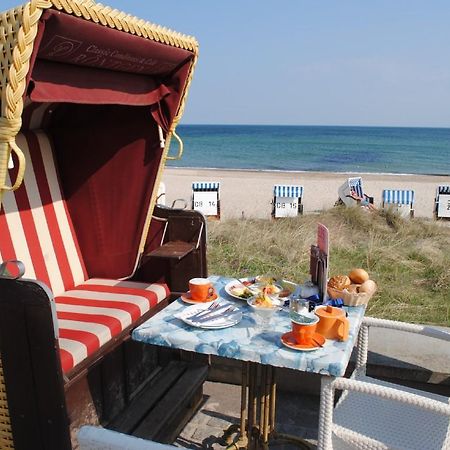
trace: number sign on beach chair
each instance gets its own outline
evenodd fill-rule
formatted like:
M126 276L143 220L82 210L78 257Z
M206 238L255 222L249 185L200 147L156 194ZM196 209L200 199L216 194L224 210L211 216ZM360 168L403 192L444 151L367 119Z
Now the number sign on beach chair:
M450 185L442 185L437 187L435 202L435 217L439 219L443 218L450 219Z
M347 179L347 181L343 183L338 190L339 198L338 203L342 202L344 204L349 207L355 206L357 205L362 206L370 204L373 204L373 198L365 194L363 189L362 178L360 177L352 177Z
M383 192L383 209L387 209L390 208L396 210L401 216L406 217L414 217L414 211L413 207L414 201L414 190L398 190L384 189Z
M192 209L197 210L207 217L213 219L220 220L220 197L219 192L220 186L220 182L193 182L192 185L193 194L192 199Z
M303 214L303 207L302 203L303 191L304 190L303 186L293 185L275 185L273 192L273 199L272 218L295 217L299 214Z

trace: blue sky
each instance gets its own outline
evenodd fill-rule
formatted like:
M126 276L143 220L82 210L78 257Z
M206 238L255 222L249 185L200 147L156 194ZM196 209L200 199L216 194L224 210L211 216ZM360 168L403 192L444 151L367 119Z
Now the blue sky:
M231 0L225 1L201 0L181 1L103 0L109 5L182 32L196 36L200 44L200 56L183 123L256 124L375 125L398 126L450 126L450 0L389 0L336 0L332 1L290 0ZM2 0L2 10L18 2Z

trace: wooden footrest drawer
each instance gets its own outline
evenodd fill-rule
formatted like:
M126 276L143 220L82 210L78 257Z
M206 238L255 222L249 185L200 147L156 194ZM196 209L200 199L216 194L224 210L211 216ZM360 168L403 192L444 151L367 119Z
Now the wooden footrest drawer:
M207 377L208 369L206 365L193 364L180 361L172 361L135 397L124 411L106 427L111 429L139 437L164 443L169 443L173 442L182 429L191 418L202 400L203 384Z

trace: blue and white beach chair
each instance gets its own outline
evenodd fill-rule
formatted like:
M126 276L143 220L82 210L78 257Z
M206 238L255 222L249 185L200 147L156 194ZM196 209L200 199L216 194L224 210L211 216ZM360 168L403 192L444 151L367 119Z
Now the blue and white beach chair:
M374 198L365 194L361 177L352 177L347 179L347 181L338 189L339 199L342 203L349 207L356 206L366 206L369 204L373 204Z
M435 217L438 219L444 218L446 219L450 219L450 185L439 185L436 191L435 206Z
M193 193L192 198L192 209L199 211L205 216L213 219L220 220L220 182L192 182L192 189Z
M303 207L302 200L304 188L303 186L293 185L275 185L273 191L273 197L272 218L295 217L300 214L303 214Z
M414 217L414 211L413 207L414 201L414 190L402 190L384 189L382 195L383 201L382 203L383 209L393 209L398 212L401 216L406 217Z

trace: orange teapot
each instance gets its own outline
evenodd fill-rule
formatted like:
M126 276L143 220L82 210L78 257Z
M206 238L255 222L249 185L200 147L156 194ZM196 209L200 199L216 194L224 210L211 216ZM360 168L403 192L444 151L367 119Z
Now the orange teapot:
M317 325L316 332L322 335L327 339L333 339L342 341L346 341L349 336L349 322L343 309L338 308L327 305L328 306L316 308L315 313L319 318L319 322Z

